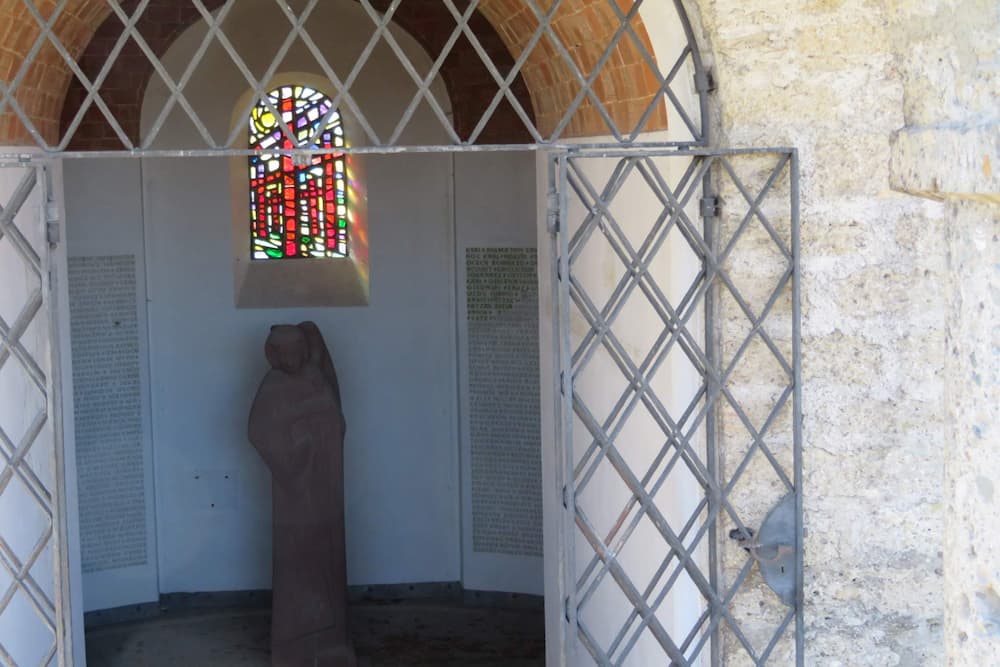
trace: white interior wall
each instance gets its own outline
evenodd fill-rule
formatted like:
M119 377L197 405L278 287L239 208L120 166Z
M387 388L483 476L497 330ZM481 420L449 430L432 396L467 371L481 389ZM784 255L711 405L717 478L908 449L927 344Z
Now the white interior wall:
M463 397L468 397L468 328L466 318L465 281L466 249L472 247L497 247L536 248L535 175L535 155L522 153L455 154L455 206L456 228L455 261L459 288L457 296L460 383ZM471 438L467 399L463 398L461 420L462 445L463 581L466 588L476 590L494 590L541 595L544 589L542 558L535 556L486 553L473 549ZM507 415L514 421L517 415Z
M140 381L139 386L142 425L141 438L147 555L145 563L121 568L98 570L84 574L84 605L87 610L109 608L155 599L158 595L152 437L150 415L149 355L146 310L147 302L140 164L129 160L93 161L67 160L64 165L65 184L64 191L68 214L66 240L69 258L118 255L135 257Z

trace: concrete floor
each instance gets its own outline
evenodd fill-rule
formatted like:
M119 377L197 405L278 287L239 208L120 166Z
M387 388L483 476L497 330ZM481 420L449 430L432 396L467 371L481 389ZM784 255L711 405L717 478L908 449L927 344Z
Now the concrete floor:
M407 600L394 602L363 602L351 606L351 628L360 667L540 667L544 665L544 621L541 609L519 609L470 607L454 601ZM267 667L269 663L269 610L256 608L232 608L194 611L172 612L149 620L98 627L87 632L87 660L89 667Z

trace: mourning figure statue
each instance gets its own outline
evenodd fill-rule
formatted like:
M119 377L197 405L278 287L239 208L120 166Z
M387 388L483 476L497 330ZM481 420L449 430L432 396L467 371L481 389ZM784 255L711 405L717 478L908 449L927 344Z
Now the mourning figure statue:
M313 322L272 327L264 349L271 368L263 379L251 409L248 438L272 472L273 540L272 667L354 667L356 662L347 633L343 450L345 427L335 369L319 329Z

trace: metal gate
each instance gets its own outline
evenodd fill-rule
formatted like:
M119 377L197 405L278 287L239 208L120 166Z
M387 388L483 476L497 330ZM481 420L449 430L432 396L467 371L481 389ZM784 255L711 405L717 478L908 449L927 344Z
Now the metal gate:
M552 483L563 492L559 553L566 627L564 652L569 664L803 664L798 198L798 159L793 149L712 150L709 95L714 85L681 0L646 0L650 16L673 23L656 46L642 22L644 1L586 0L590 23L575 0L448 0L422 4L418 23L437 11L445 23L424 67L414 63L391 28L406 17L404 0L357 0L372 29L352 67L340 72L329 63L308 21L321 1L258 0L277 13L273 30L287 32L270 63L257 68L225 31L237 0L18 0L8 18L25 54L0 82L0 127L21 127L30 152L52 158L234 156L250 154L238 124L214 135L187 89L210 48L222 49L251 92L242 117L259 101L269 106L296 157L324 152L314 134L301 142L270 101L266 90L292 47L307 49L332 93L333 107L351 113L361 130L360 143L336 152L377 153L532 150L548 152L552 277L555 316L558 437L551 444L562 463ZM16 180L16 187L0 191L0 344L0 564L10 583L0 582L0 625L15 614L40 652L4 645L0 657L8 664L72 663L64 620L68 613L59 393L53 379L58 366L46 226L49 192L44 168L16 165L0 171L0 186ZM376 48L387 48L413 82L414 94L398 121L381 130L369 121L351 89ZM447 66L473 60L496 88L461 133L435 97L433 84ZM109 87L119 67L136 68L165 90L163 106L140 128L132 78ZM517 86L541 53L555 69L540 77L552 85L537 96L560 104L543 124ZM438 145L408 144L402 137L417 108L426 103L447 136ZM31 91L63 68L77 105L51 109ZM206 30L181 65L164 63L164 35L177 36L196 21ZM172 113L188 119L200 138L197 146L164 146L159 133ZM499 112L519 123L520 138L503 143L484 141L486 127ZM112 147L74 145L78 132L95 124L106 124ZM102 16L104 53L88 54L86 19ZM609 89L640 103L632 116L602 97ZM30 536L2 521L22 512L37 515ZM516 19L485 39L480 13L501 24L505 11ZM586 110L597 130L571 137L570 127ZM502 63L490 49L503 38L515 45ZM600 42L580 37L585 26L605 26ZM0 148L0 161L24 159L24 149ZM1 383L16 375L16 391Z
M0 460L0 626L5 628L0 656L6 665L40 665L63 664L61 648L67 645L63 609L68 608L66 534L58 348L50 332L55 330L55 289L49 250L58 229L49 223L53 209L48 170L40 165L0 165Z
M567 152L552 159L554 299L558 318L559 436L564 507L562 549L566 563L565 600L570 664L637 665L803 664L799 296L798 167L794 149L753 151L716 150Z

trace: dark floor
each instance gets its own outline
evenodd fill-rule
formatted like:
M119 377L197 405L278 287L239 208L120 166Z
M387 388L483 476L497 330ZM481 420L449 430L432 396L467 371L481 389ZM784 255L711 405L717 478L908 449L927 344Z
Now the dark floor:
M544 623L542 609L522 609L471 607L455 601L405 600L393 602L363 602L351 606L351 629L360 667L428 667L432 666L533 667L544 665ZM193 667L268 666L269 612L256 607L174 612L149 620L98 627L87 632L87 661L89 667L157 667L176 666Z

